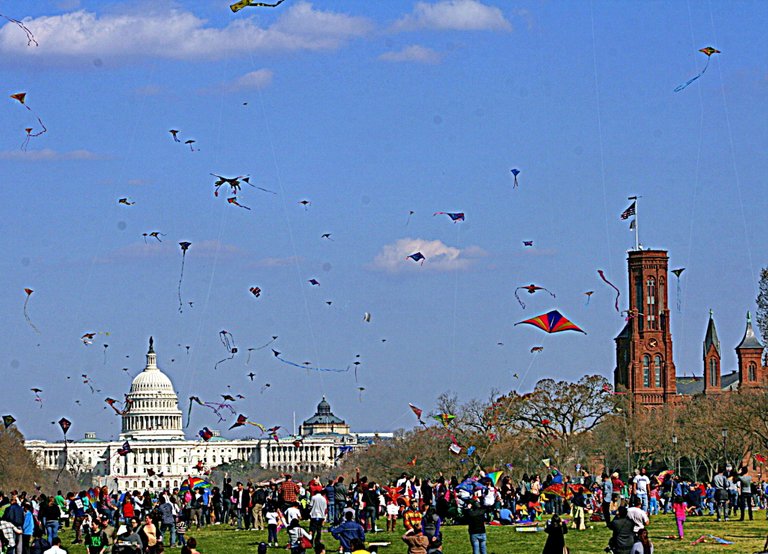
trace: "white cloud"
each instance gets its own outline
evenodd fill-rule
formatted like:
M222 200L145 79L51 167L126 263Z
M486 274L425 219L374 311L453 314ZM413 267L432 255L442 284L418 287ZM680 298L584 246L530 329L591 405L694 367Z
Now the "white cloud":
M499 8L486 5L477 0L442 0L433 4L418 1L412 13L401 18L394 25L395 30L434 29L443 30L480 31L488 30L497 31L507 31L513 28Z
M246 90L260 90L267 87L271 84L273 77L273 72L268 69L260 69L245 74L226 84L222 85L222 89L228 92L234 92Z
M485 251L475 245L462 249L449 246L438 240L429 240L417 238L402 238L392 244L384 245L368 268L393 273L412 270L450 271L466 269L472 264L474 258L485 256ZM421 252L426 259L421 266L406 257L417 252Z
M97 57L112 62L144 57L150 57L191 60L214 60L229 56L247 56L250 52L316 50L330 50L338 48L351 39L366 35L374 27L368 19L340 13L316 10L307 2L299 2L288 9L269 27L260 27L254 18L237 18L224 27L213 27L190 12L177 9L160 9L130 13L99 15L84 9L60 15L24 19L24 23L34 34L40 47L27 47L25 37L19 35L19 29L9 22L0 28L0 59L59 63L71 60L89 60Z
M409 45L398 51L385 52L379 56L379 60L394 62L411 62L432 64L440 62L442 56L438 52L426 47L418 45Z
M107 159L107 156L95 153L91 151L83 149L62 152L51 149L44 149L40 150L27 150L29 151L16 150L4 151L0 152L0 159L6 160L25 161L31 162L44 161L75 160L98 160Z

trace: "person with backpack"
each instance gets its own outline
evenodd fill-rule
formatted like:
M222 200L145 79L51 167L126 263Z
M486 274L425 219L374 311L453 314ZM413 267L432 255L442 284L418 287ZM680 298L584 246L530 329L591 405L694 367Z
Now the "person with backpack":
M251 501L252 503L252 514L253 528L262 532L265 528L265 524L263 516L263 513L267 498L267 491L262 487L257 487L253 492Z

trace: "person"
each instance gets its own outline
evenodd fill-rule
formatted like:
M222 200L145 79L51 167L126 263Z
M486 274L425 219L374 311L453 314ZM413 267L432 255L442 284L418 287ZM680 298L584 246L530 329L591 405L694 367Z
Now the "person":
M352 553L350 554L371 554L365 548L364 542L358 539L352 539L351 543ZM324 546L322 552L322 554L326 553L325 552ZM318 554L317 549L314 554Z
M267 525L269 546L278 546L277 529L281 518L281 514L273 502L268 502L266 509L265 516Z
M286 521L290 524L294 519L299 521L302 519L301 515L301 511L297 502L288 506L284 513Z
M613 550L615 554L628 554L635 542L634 527L635 523L627 517L627 510L626 506L620 506L617 513L617 517L612 520L608 526L612 531L612 536L609 541L609 545Z
M408 547L408 554L426 554L430 539L423 534L420 528L409 528L402 537L403 542L405 542Z
M61 548L61 540L57 535L51 542L51 547L43 553L46 554L67 554L66 550Z
M341 523L343 519L343 511L347 503L347 489L344 483L344 476L339 476L334 486L334 499L335 497L334 507L335 517L334 524L337 525Z
M422 515L418 508L418 502L416 499L412 499L406 510L403 514L404 527L406 531L411 529L420 528L421 526Z
M304 539L311 541L311 535L299 525L299 519L294 519L288 524L287 532L289 540L289 545L291 550L291 554L304 554L306 550Z
M191 537L187 540L187 544L181 549L181 554L200 554L196 548L197 546L197 542L195 538Z
M571 526L580 531L586 529L585 520L585 513L587 502L582 488L579 488L573 496L571 500L571 507L573 520Z
M232 505L233 489L231 482L232 481L230 477L225 477L221 492L223 501L222 521L225 523L229 523L230 519Z
M282 482L279 487L278 497L281 503L280 507L284 510L297 503L300 490L299 485L292 480L292 475L288 474L285 474L285 481Z
M679 494L674 498L672 507L674 512L677 525L679 539L682 540L684 537L684 523L686 519L687 506L683 499Z
M313 545L319 543L321 538L322 528L328 507L328 503L322 493L323 489L321 488L315 490L315 492L311 498L310 503L310 511L309 515L310 519L310 531L312 534L312 539Z
M637 497L633 498L632 506L627 511L627 517L634 522L634 532L637 533L642 528L643 528L649 524L649 519L647 513L641 509L641 498Z
M376 532L376 521L379 509L379 490L378 486L375 482L371 482L364 491L362 497L365 507L362 512L362 519L366 531Z
M607 526L611 520L611 503L613 495L613 484L612 480L606 471L603 471L602 476L602 492L603 496L602 511L604 520Z
M24 517L22 529L22 550L23 554L29 554L31 542L35 527L35 519L31 502L25 502L23 506ZM17 546L17 553L18 551L18 544Z
M647 529L643 528L637 534L636 541L631 550L629 554L653 554L654 549L652 544L649 538Z
M737 479L739 490L740 521L744 521L745 511L745 506L747 510L748 508L749 520L753 521L752 504L752 477L748 474L748 470L747 466L743 466Z
M17 543L21 543L22 530L11 522L11 521L5 518L0 521L0 532L2 535L2 544L6 546L8 554L12 554L16 549Z
M265 524L263 516L265 503L266 505L267 493L263 487L257 487L254 491L251 499L252 501L252 514L253 528L259 531L263 531L265 528Z
M400 507L393 496L391 495L387 498L386 509L386 516L387 532L394 532L399 513Z
M641 508L646 514L649 510L649 496L650 480L644 467L640 470L635 470L636 475L633 480L632 487L633 492L641 502Z
M343 553L348 553L352 552L351 547L351 542L353 538L365 542L365 532L362 526L353 520L354 516L354 512L346 512L344 515L344 522L337 526L331 528L330 531L333 537L340 542L340 547Z
M469 508L465 513L468 528L468 532L473 554L487 554L487 540L485 526L485 512L476 500L470 500Z
M268 544L262 541L257 546L257 554L267 554L268 552Z
M186 545L185 536L187 529L187 522L181 514L176 517L175 526L175 531L177 543L173 543L183 547Z
M61 511L54 496L50 496L46 505L41 507L41 512L40 517L45 520L45 526L49 543L53 544L53 539L57 537L60 527Z
M565 522L560 519L559 515L555 514L547 523L544 531L548 534L542 554L563 554L568 552L565 543L564 535L567 534L568 528Z
M713 480L713 485L715 489L714 496L715 503L716 521L721 521L721 518L728 522L728 480L725 475L725 471L723 467L719 467L718 471Z
M89 554L100 554L104 553L108 545L108 538L102 529L98 520L94 519L90 525L89 531L85 538L85 545Z
M158 510L161 516L161 527L160 531L164 542L171 546L173 546L176 542L174 505L164 495L160 495Z
M237 517L237 530L243 530L243 521L245 521L245 529L249 530L249 520L248 513L250 509L250 497L247 490L244 489L242 482L237 482L235 491L233 493L233 507L236 511Z
M140 535L143 535L142 540L145 550L151 553L155 553L155 547L157 543L157 529L153 522L150 514L145 515L145 522L141 529Z

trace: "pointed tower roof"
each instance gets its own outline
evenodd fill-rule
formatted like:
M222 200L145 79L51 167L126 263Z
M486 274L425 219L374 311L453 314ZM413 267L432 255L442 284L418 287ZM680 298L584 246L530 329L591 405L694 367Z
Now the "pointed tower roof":
M748 349L763 349L764 347L759 341L753 329L751 320L751 316L750 312L747 312L747 323L745 333L743 338L740 344L736 348L737 350Z
M704 344L704 356L706 356L711 346L715 346L714 347L719 357L721 355L720 344L715 325L713 318L713 313L710 309L710 315L705 337Z

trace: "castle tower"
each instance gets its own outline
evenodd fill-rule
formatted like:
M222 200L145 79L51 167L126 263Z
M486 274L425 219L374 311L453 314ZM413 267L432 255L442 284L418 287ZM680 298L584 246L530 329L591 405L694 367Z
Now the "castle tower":
M751 388L765 386L766 382L765 368L762 367L761 360L763 348L752 327L751 316L747 311L747 321L745 333L741 342L736 348L738 360L739 382L739 388Z
M703 346L704 376L704 394L711 394L722 392L721 377L721 358L720 343L713 318L712 310L710 310L710 315Z
M665 250L638 250L628 252L629 307L627 324L616 339L617 356L614 377L615 387L626 387L634 404L652 406L664 404L676 396L676 383L668 305L668 256Z

